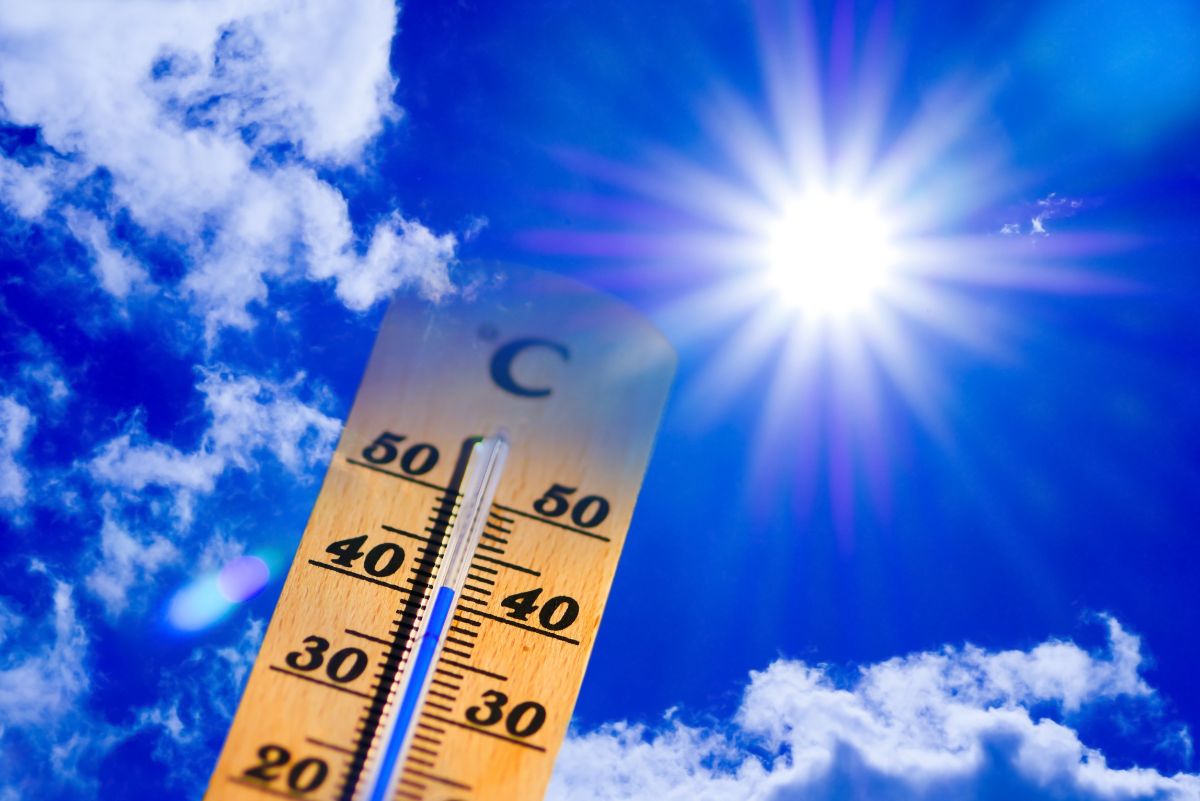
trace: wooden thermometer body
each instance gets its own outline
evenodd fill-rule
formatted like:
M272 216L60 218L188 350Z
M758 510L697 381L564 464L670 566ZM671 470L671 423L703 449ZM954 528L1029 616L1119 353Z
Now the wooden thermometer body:
M458 488L474 438L504 434L510 449L467 584L453 612L425 702L418 712L396 799L528 801L542 797L586 667L674 370L674 353L659 333L628 307L577 283L545 273L507 270L493 285L438 305L397 298L386 316L338 447L335 452L205 797L211 801L291 797L328 801L359 800L380 755L380 738L408 659L445 538L457 512Z

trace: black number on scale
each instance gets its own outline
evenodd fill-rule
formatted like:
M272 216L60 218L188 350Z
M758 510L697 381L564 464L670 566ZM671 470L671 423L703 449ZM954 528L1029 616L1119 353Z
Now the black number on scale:
M384 432L362 451L362 457L372 464L381 465L392 463L399 457L399 467L407 474L417 476L427 473L435 467L439 458L439 452L435 446L423 443L412 445L401 453L398 444L407 439L406 435L400 435L389 432Z
M245 770L244 775L259 779L263 781L271 781L279 777L279 772L275 769L286 765L290 758L290 752L278 745L264 745L258 751L259 764Z
M567 596L557 596L551 598L542 605L538 614L538 621L544 629L551 631L560 631L572 625L578 617L580 609L577 600ZM507 613L507 617L521 621L527 621L530 615L540 609L537 600L544 591L540 588L506 596L500 604L511 611Z
M508 696L498 691L490 690L483 692L483 704L469 707L465 713L468 721L477 725L485 727L494 725L503 719L505 730L512 736L522 738L532 736L545 724L546 710L542 705L532 701L527 701L516 704L505 715L504 708L508 701Z
M323 759L309 757L297 761L286 773L286 786L295 793L308 793L320 787L328 776L328 765ZM277 745L269 744L261 747L257 753L260 763L245 770L243 775L269 783L280 777L283 767L289 763L291 756L289 750Z
M570 509L570 519L580 528L592 528L603 522L609 514L610 506L606 499L597 495L589 495L578 499L572 508L571 500L567 496L575 493L578 489L555 483L547 490L544 495L533 503L533 509L546 518L560 517Z
M368 574L377 577L387 577L397 572L404 561L404 551L398 544L385 542L376 545L367 552L362 566ZM367 534L335 542L328 546L326 552L335 555L331 563L345 567L352 567L355 561L364 556L362 548L367 539Z
M360 649L351 647L341 649L333 653L326 664L325 655L330 646L329 640L314 635L308 637L303 641L307 647L304 652L294 651L287 654L285 661L289 667L304 672L318 670L324 663L326 675L332 680L338 683L348 683L359 677L366 669L368 661L366 653Z

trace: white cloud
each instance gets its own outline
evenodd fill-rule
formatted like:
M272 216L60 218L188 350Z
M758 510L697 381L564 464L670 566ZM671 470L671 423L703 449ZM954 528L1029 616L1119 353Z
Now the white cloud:
M2 645L12 632L16 631L22 620L21 616L17 613L9 603L0 598L0 645Z
M207 250L207 257L185 279L183 287L207 319L209 337L222 326L248 328L254 323L247 307L268 300L267 278L287 278L298 245L305 276L314 281L334 280L336 295L351 309L363 310L401 287L414 287L426 297L436 299L452 290L447 267L453 256L457 240L452 234L437 236L424 226L395 214L375 226L365 253L360 256L345 199L337 190L306 169L292 167L277 169L268 179L252 174L242 190L237 219L224 226Z
M210 452L224 455L229 463L246 470L252 467L250 455L262 447L268 450L289 470L297 472L326 460L329 456L341 427L339 421L300 401L293 392L305 382L306 375L301 372L285 383L278 383L248 376L237 376L223 369L206 372L198 387L205 396L205 405L212 417L212 422L205 436L205 447Z
M1084 204L1081 200L1058 196L1054 191L1036 202L1038 211L1031 220L1031 234L1038 235L1049 235L1045 225L1046 221L1053 218L1060 218L1073 216Z
M192 266L182 288L205 319L210 338L225 326L248 328L255 322L248 307L267 300L269 281L335 279L337 295L353 308L364 308L400 285L412 284L433 297L448 289L447 265L456 244L453 235L435 236L423 225L393 213L360 239L351 227L344 197L316 174L321 165L353 165L386 120L400 114L389 99L396 83L387 60L397 12L391 0L364 0L349 14L341 0L180 1L168 3L93 0L89 2L6 3L0 6L0 28L6 30L0 65L4 115L14 123L38 127L45 142L70 162L109 171L115 203L150 234L171 237L184 247ZM104 219L73 226L93 251L101 284L119 298L136 283L137 271L113 252ZM8 162L0 172L0 196L25 216L40 216L50 201L44 176ZM333 236L316 242L314 229ZM59 189L69 196L70 180Z
M205 680L198 682L189 676L187 681L176 681L180 676L168 677L163 698L158 705L144 709L139 714L139 721L144 725L162 727L172 740L181 745L192 743L206 732L204 715L216 714L227 720L232 720L240 692L257 656L265 628L263 620L250 618L237 641L229 645L217 646L208 645L195 649L183 666L183 673L199 672ZM186 728L180 722L181 695L194 695L196 690L202 691L207 702L201 710L193 702L185 714L189 719Z
M41 387L50 403L57 406L67 399L70 395L70 389L56 363L52 361L48 361L35 365L27 365L22 370L23 377Z
M346 246L352 239L345 200L330 187L317 181L302 180L297 183L296 196L304 219L303 236L308 253L310 276L317 280L334 278L338 296L350 309L363 310L402 286L415 285L425 296L437 299L452 289L444 266L453 258L456 241L453 235L438 236L417 222L407 220L397 215L377 226L365 255L360 257Z
M462 232L462 237L463 241L471 241L475 239L485 230L490 221L484 216L472 216L465 221L465 225Z
M1033 205L1033 213L1029 221L1029 236L1048 236L1049 232L1045 225L1047 220L1072 216L1085 205L1082 200L1058 196L1057 192L1051 192L1045 197L1037 200ZM1022 230L1021 223L1006 223L1001 228L1000 233L1004 235L1019 235Z
M212 491L218 478L229 469L254 470L258 453L270 453L287 469L296 474L329 458L341 423L295 397L295 390L304 380L303 372L284 384L216 369L204 373L198 387L211 420L196 449L186 452L166 443L148 438L137 424L100 447L88 465L90 473L99 483L135 494L150 486L163 487L174 493L176 513L183 525L189 525L194 497Z
M233 560L242 556L246 550L245 542L219 531L210 537L198 554L190 562L194 574L202 574L216 571Z
M28 472L19 460L19 456L25 445L28 435L35 423L35 419L29 409L11 397L0 397L0 506L14 507L24 504L28 491Z
M713 728L690 726L671 716L658 728L618 723L567 738L547 797L555 801L706 801L858 798L923 801L994 797L1033 799L1200 799L1200 777L1188 774L1165 775L1150 768L1114 768L1071 727L1072 712L1119 697L1147 698L1153 694L1139 675L1140 642L1114 621L1109 619L1109 645L1105 653L1090 653L1069 642L1050 641L1027 651L990 652L969 646L896 658L861 669L854 680L840 682L829 669L783 659L752 675L740 708L731 723Z
M102 288L119 301L125 299L134 287L148 282L148 276L144 268L119 249L113 245L104 223L90 213L70 209L66 216L68 226L73 235L87 246L92 256L93 271Z
M62 581L54 583L52 619L44 624L29 624L29 636L22 638L22 643L33 644L32 648L17 649L10 643L0 655L0 738L11 727L28 726L53 729L66 716L74 711L77 701L88 689L89 683L84 661L87 651L88 639L82 625L78 620L70 587Z
M249 619L236 641L222 646L208 645L198 648L170 674L164 677L158 703L139 711L137 728L159 733L153 754L167 772L167 783L189 792L205 785L211 773L213 760L233 717L242 688L257 655L265 628L263 620Z
M20 216L28 220L38 220L44 213L52 200L54 175L50 168L39 165L24 165L13 160L0 157L0 201Z
M100 551L97 562L85 579L86 586L104 605L107 612L113 616L120 615L128 607L131 588L151 581L162 567L178 560L180 552L170 541L159 535L150 535L143 538L136 536L107 513L101 529Z
M181 549L166 536L185 533L192 524L196 499L213 491L219 478L231 469L256 474L263 456L269 455L291 473L301 475L330 456L342 424L298 398L295 391L305 383L303 372L287 382L275 382L218 369L204 371L197 386L210 421L194 449L186 450L149 437L136 420L126 431L100 446L86 466L92 479L107 491L99 544L86 560L86 587L101 601L110 616L118 616L129 609L137 592L151 585L161 569L181 559ZM169 499L169 514L164 513L159 496L149 489L164 489Z
M121 728L91 714L87 702L91 688L90 640L76 605L72 588L67 582L54 580L44 563L30 559L29 574L44 576L52 588L52 606L44 619L30 618L11 623L10 636L0 654L0 799L23 799L53 797L94 798L96 766L120 737Z
M149 485L164 486L189 495L181 500L190 508L190 494L210 492L218 475L224 471L227 461L222 455L211 453L202 448L192 452L185 452L165 443L149 439L136 424L131 430L107 442L90 462L89 469L96 480L105 484L135 492Z

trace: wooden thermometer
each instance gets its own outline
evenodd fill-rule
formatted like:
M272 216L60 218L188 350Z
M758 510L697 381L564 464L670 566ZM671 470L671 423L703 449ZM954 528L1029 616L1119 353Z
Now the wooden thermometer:
M208 789L208 801L285 797L332 801L528 801L542 798L583 677L673 374L675 357L665 339L634 311L604 295L552 274L507 270L491 284L438 305L397 298L388 312Z

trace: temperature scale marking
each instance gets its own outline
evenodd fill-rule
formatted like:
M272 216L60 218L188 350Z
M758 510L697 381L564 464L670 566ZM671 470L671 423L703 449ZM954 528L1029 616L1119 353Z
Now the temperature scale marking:
M659 333L633 311L612 299L566 279L538 272L506 270L506 278L471 295L435 305L399 298L388 312L205 797L211 801L280 797L335 801L528 801L543 796L590 654L674 370L674 354Z

